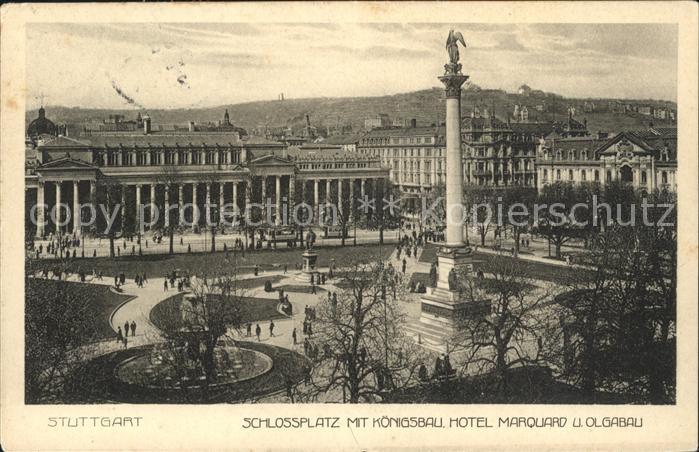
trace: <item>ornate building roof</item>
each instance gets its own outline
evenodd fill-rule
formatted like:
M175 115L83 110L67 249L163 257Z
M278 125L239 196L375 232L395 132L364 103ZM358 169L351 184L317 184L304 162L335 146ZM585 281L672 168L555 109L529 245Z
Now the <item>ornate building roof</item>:
M45 110L42 106L38 112L38 117L30 123L27 129L27 135L30 137L37 137L42 134L53 135L57 135L58 129L56 125L50 120L45 116Z

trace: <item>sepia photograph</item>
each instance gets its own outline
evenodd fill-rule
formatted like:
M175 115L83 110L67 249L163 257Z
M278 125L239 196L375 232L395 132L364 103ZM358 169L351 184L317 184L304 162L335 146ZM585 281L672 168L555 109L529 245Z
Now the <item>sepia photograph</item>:
M10 199L3 189L3 219L9 209L24 223L12 261L14 285L24 288L12 302L23 318L8 319L16 329L20 404L53 409L40 421L50 428L140 428L139 407L250 407L233 417L236 431L299 428L335 428L329 417L299 417L295 404L339 414L343 405L376 405L381 416L414 404L432 408L422 416L393 414L372 420L376 429L530 428L653 429L641 413L584 417L520 417L516 407L673 407L693 401L679 396L689 382L678 372L678 343L696 343L696 323L690 336L678 325L687 302L696 318L696 294L677 292L683 252L696 247L696 238L680 234L683 217L696 217L696 198L677 209L680 191L696 189L696 168L682 169L680 162L696 162L696 147L682 137L680 23L544 20L476 21L464 15L428 22L417 17L379 22L349 15L343 20L270 18L263 11L283 11L283 5L268 5L254 21L229 15L218 20L131 20L30 21L22 26L23 88L11 101L22 119L11 132L25 150L3 148L2 160L23 163L24 173ZM434 407L462 406L459 416L493 405L504 407L494 418L439 417ZM116 409L108 420L88 415L104 404ZM359 420L337 418L338 425L361 427ZM267 404L277 416L253 414ZM691 182L679 177L684 170L694 172Z

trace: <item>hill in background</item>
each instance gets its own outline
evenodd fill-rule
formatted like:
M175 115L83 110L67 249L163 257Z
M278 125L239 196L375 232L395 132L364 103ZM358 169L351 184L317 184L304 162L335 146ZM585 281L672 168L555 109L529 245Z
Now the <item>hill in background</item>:
M354 131L363 131L365 119L385 113L392 119L401 118L408 121L415 118L419 125L430 125L444 120L444 92L442 88L435 88L407 93L376 97L290 99L283 100L261 101L204 108L182 109L155 109L146 111L151 117L154 124L178 124L185 125L190 121L200 124L222 120L224 110L228 109L232 123L245 128L290 126L295 130L305 125L305 114L309 115L312 124L323 131L325 127L334 127L338 125L351 125ZM467 116L474 107L495 112L498 117L504 119L511 115L516 104L526 106L529 112L529 121L563 120L567 115L568 107L573 106L576 110L575 116L577 120L587 119L589 130L611 132L647 128L650 122L659 125L671 124L670 120L661 120L635 112L613 113L609 110L611 103L649 106L653 108L667 108L676 110L676 103L657 100L573 99L539 91L532 91L527 95L508 93L501 90L483 89L471 84L462 94L462 112ZM55 122L72 125L71 129L78 130L78 125L93 121L99 122L113 114L124 114L128 120L135 118L137 110L94 109L47 106L47 116ZM595 104L595 111L583 111L586 102ZM27 111L27 121L37 117L37 110Z

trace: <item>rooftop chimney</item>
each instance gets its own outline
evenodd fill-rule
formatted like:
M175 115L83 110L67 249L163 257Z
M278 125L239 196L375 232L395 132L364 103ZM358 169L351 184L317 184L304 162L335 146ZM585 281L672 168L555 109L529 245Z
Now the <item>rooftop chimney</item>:
M151 132L151 119L148 115L146 115L142 117L143 122L143 126L144 134L150 134Z

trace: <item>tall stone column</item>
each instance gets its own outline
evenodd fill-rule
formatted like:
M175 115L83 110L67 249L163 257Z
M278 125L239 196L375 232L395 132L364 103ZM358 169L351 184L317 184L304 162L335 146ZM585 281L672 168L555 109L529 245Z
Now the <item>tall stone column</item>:
M143 220L140 215L141 211L141 191L142 185L137 183L136 188L136 224L139 232L143 234Z
M157 208L156 203L156 185L154 184L150 184L150 194L149 203L150 207L149 210L149 223L153 223L154 211ZM146 155L150 155L149 151Z
M198 224L200 219L198 213L199 212L197 200L197 187L198 183L194 182L192 185L192 199L193 211L192 216L193 214L192 229L194 230Z
M339 179L337 180L338 188L338 210L339 214L343 220L343 224L345 219L343 205L343 179Z
M487 315L488 307L486 303L466 301L462 299L459 283L462 274L460 270L471 271L471 262L470 249L465 245L463 229L464 224L463 211L463 160L461 154L461 110L460 106L461 88L468 76L461 74L461 64L458 64L458 53L455 35L452 30L449 36L448 44L450 63L445 66L445 74L438 79L445 85L446 97L446 204L447 210L446 233L446 243L438 252L438 277L435 287L421 298L421 314L417 330L421 334L426 334L430 331L438 331L442 341L449 341L454 332L458 329L459 319L465 316L474 316Z
M237 190L238 184L237 180L232 183L232 201L236 211L237 213L239 210L238 199L238 195Z
M170 189L170 185L165 185L164 190L164 218L163 223L165 228L169 227L170 221L170 204L169 199Z
M264 219L266 219L267 211L267 178L268 177L264 176L260 179L262 179L262 207L263 205L262 214Z
M80 226L81 220L79 202L79 181L73 181L73 206L72 210L73 226L73 231L76 235L80 233Z
M455 73L450 73L439 78L446 86L446 193L447 217L446 246L450 248L464 248L463 231L463 162L461 156L461 110L460 106L461 86L469 77Z
M281 176L277 175L275 178L275 224L280 226L281 222Z
M36 216L37 220L36 237L41 239L44 235L45 210L44 189L44 183L39 180L37 188L37 211Z
M56 202L55 207L55 211L56 233L60 233L61 229L60 222L61 224L62 219L61 196L61 187L62 181L56 182L55 199Z
M250 219L251 211L251 188L252 178L245 181L244 196L245 207L244 205L245 212L245 224L247 224L247 220Z
M356 201L354 197L354 179L350 178L349 181L349 220L350 222L354 221L354 213L356 206Z
M184 186L181 182L178 185L178 206L179 226L183 226L185 222L184 199Z
M125 208L126 201L125 203L127 185L122 185L120 188L120 192L121 198L120 202L121 220L121 230L122 234L123 234L125 230L126 218L126 206Z
M218 222L220 225L223 221L224 217L224 212L225 198L224 196L225 182L220 182L219 185L219 220Z
M318 179L314 179L313 181L314 185L314 192L313 203L314 201L313 208L314 216L318 215L320 211L319 206L319 183Z
M288 190L287 205L286 207L288 223L293 225L293 209L295 205L296 188L295 179L293 175L289 175Z
M205 206L205 223L207 226L212 223L211 222L211 215L210 217L211 211L210 207L211 201L211 183L206 182L208 183L205 184L206 189L205 200L206 205Z

